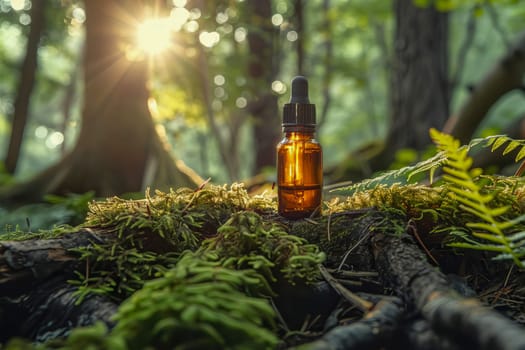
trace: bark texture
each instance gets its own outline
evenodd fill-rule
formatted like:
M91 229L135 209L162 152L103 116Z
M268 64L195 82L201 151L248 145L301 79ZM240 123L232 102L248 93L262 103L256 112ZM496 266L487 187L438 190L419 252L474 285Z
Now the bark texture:
M248 72L253 98L248 107L253 119L253 145L255 153L254 173L258 173L265 167L275 167L276 157L275 147L280 136L280 119L277 106L277 96L271 92L271 84L275 79L277 63L275 57L273 40L275 35L275 30L271 22L272 9L270 0L247 0L247 6L253 19L253 23L248 32L248 42L250 53L248 67Z
M431 127L441 129L449 114L449 94L447 49L448 37L448 14L437 11L432 5L425 8L415 6L412 0L395 0L394 7L396 22L394 44L394 55L392 65L392 74L390 80L390 119L386 145L387 152L392 156L398 149L409 148L420 150L427 146L430 142L428 131Z
M41 36L44 29L46 0L41 0L32 4L31 13L31 24L26 46L26 53L20 71L20 76L18 89L14 104L14 113L12 123L11 133L5 163L5 170L10 174L14 174L16 169L20 154L25 128L28 118L31 94L35 83L35 78L38 62L38 50Z
M438 334L447 338L464 348L469 347L479 349L525 349L525 338L522 327L489 308L484 306L476 299L463 297L451 287L450 283L442 272L427 262L427 258L409 235L398 237L381 234L377 234L372 239L372 243L375 259L380 275L388 286L403 298L409 309L415 308Z

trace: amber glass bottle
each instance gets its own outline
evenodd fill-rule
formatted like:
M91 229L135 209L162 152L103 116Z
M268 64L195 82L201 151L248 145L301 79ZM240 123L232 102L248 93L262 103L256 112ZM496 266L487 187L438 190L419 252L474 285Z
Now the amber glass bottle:
M292 79L292 88L290 102L285 105L283 111L283 125L284 138L277 146L277 173L278 195L278 206L279 214L288 218L301 218L309 216L321 206L323 178L322 163L322 147L315 139L315 105L310 103L308 96L308 83L305 77L299 76Z

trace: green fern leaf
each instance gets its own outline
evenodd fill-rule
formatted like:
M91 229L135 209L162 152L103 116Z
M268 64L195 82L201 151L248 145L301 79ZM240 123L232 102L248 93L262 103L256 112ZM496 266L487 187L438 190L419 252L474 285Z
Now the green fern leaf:
M497 217L502 215L506 213L510 208L510 206L502 206L504 207L494 208L490 209L490 213L493 217Z
M492 144L491 151L493 152L496 150L508 141L509 140L505 137L498 137Z
M501 252L505 250L504 246L499 245L485 244L478 244L480 245L461 242L453 242L455 243L450 243L449 246L459 248L463 248L477 250L486 251Z
M490 204L494 198L494 194L481 194L481 187L474 181L475 176L482 175L480 170L471 170L472 160L468 155L468 147L460 147L459 142L449 135L441 133L436 130L431 130L430 135L437 147L446 153L447 160L443 169L444 173L443 178L449 185L450 190L449 194L456 200L461 203L460 208L483 221L467 223L468 228L484 230L472 232L472 236L482 240L498 244L487 244L467 242L456 242L450 246L472 249L499 252L498 258L506 257L512 260L520 269L525 267L521 258L522 251L525 251L521 245L525 246L525 240L521 234L511 241L503 230L509 228L517 221L501 220L501 216L508 211L509 206L491 207ZM506 135L488 139L487 144L491 145L492 152L510 140ZM504 151L508 153L519 146L511 142ZM524 145L519 153L523 151L525 156Z
M496 227L492 224L478 222L476 223L467 223L468 228L479 229L491 232L494 234L498 234L499 230L500 229Z
M522 232L518 232L511 235L508 235L507 237L510 241L514 242L522 240L525 240L525 231L520 231ZM524 246L525 246L525 241L521 244Z
M516 149L516 148L520 146L520 143L518 141L512 140L510 142L505 149L502 154L503 155L505 155L511 152Z
M515 158L515 162L517 162L523 159L524 157L525 159L525 147L522 147L518 153Z
M472 235L476 237L480 238L496 243L504 244L506 240L506 238L502 238L502 237L497 235L484 233L480 232L473 232Z

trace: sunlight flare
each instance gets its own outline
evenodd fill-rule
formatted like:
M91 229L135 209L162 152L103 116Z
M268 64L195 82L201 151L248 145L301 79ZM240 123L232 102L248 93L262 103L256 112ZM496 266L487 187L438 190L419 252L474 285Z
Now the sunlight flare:
M138 25L136 43L138 48L146 54L154 55L162 53L171 47L172 43L172 24L169 18L157 18L153 19L148 19Z

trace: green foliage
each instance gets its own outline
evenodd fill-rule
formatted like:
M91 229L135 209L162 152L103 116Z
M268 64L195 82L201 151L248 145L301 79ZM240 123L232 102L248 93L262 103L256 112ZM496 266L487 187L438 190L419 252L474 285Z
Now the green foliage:
M221 260L214 254L198 254L186 252L175 267L166 272L162 277L148 282L139 290L121 304L115 318L118 324L110 331L103 323L97 323L92 326L75 329L67 339L52 341L36 347L44 349L87 349L110 350L120 349L139 350L150 348L157 349L248 349L273 349L279 340L273 330L275 326L275 313L267 300L261 297L271 293L264 278L253 269L236 270L224 267ZM7 346L11 350L17 349L18 341ZM34 349L23 341L24 349Z
M487 2L486 0L413 0L413 2L416 6L425 7L432 5L439 11L446 12L452 11L457 9L463 6L480 6ZM495 3L506 4L504 3L513 4L517 4L519 0L489 0L488 3Z
M413 182L416 177L422 174L428 173L428 181L433 184L435 172L446 164L448 159L447 153L443 150L438 149L434 155L422 161L396 169L387 171L370 179L366 179L358 183L332 190L337 194L352 195L361 192L371 190L379 186L405 185ZM492 152L496 151L506 145L501 154L506 155L512 152L516 152L515 161L517 162L525 158L525 140L515 140L505 135L492 135L481 138L476 138L470 141L468 145L460 146L467 153L476 147L490 147Z
M296 281L314 282L318 277L319 272L318 267L324 260L324 253L320 252L318 247L308 243L304 239L287 233L281 225L265 221L255 212L237 212L222 226L217 230L217 236L204 241L201 250L205 252L213 253L224 259L223 266L240 269L253 268L270 281L277 281L281 276L293 285Z
M57 225L50 229L42 230L44 229L39 230L36 232L27 232L26 230L22 230L20 227L16 227L16 229L5 233L0 236L1 240L7 241L10 240L17 241L21 241L31 239L52 239L68 233L77 232L78 228L73 226L65 225Z
M45 201L56 206L56 207L60 206L71 212L69 219L71 224L79 224L84 221L86 215L88 211L88 203L94 199L94 191L90 191L82 194L70 194L66 196L46 195L44 198Z
M420 223L425 227L431 227L429 233L448 233L447 239L453 247L490 251L499 253L495 259L511 259L518 266L522 268L525 254L524 195L525 178L484 176L479 169L470 170L472 160L467 153L475 147L489 147L493 151L501 150L503 155L514 152L516 162L525 158L525 141L512 139L503 135L498 135L475 139L465 146L461 146L452 137L433 130L431 134L438 146L437 154L429 159L414 165L395 170L340 190L351 195L341 200L337 199L328 204L329 212L373 207L383 210L398 211L416 223ZM445 172L440 180L432 186L413 184L407 184L409 178L415 174L428 171L432 173L440 168Z
M207 236L215 235L217 229L237 210L255 209L262 212L275 207L275 203L263 196L249 197L242 184L234 184L229 187L211 185L196 191L184 188L166 193L157 190L153 197L147 191L144 199L127 200L116 197L110 198L103 202L92 202L89 206L89 212L83 226L95 228L105 231L107 236L103 244L95 243L91 246L78 248L74 250L89 267L84 274L78 274L79 278L69 282L79 286L78 292L79 302L90 293L104 294L116 299L121 300L142 287L145 281L159 276L178 262L179 255L186 250L196 250Z
M140 290L122 304L116 317L118 323L112 334L125 338L130 349L143 349L149 346L156 348L195 348L218 349L226 348L239 349L251 348L256 349L266 349L273 348L277 342L277 337L271 330L274 326L274 312L266 300L250 296L260 294L264 284L260 275L253 270L234 270L220 266L222 262L212 255L203 256L187 253L181 259L175 268L169 271L163 278L149 282Z
M506 145L506 146L502 152L502 155L506 155L512 152L517 151L514 161L517 162L525 158L525 140L516 140L509 137L505 135L494 135L483 138L477 138L472 140L469 144L469 148L481 144L486 147L490 147L492 152L494 152L499 149L503 146Z
M412 165L405 166L399 169L391 170L369 179L366 179L358 183L332 190L338 194L351 195L361 192L371 190L380 186L384 186L389 187L393 185L404 185L409 183L414 176L428 172L431 183L432 181L436 170L443 166L446 161L446 157L444 152L438 152L433 156L425 160Z
M88 192L84 194L71 194L67 196L45 196L46 203L39 203L29 204L10 210L0 208L0 237L5 240L15 238L20 232L35 234L34 238L43 238L47 236L53 236L54 231L59 231L63 229L69 230L71 225L78 225L84 221L88 208L88 202L93 200L94 196L92 192Z
M501 219L503 215L509 210L509 206L490 207L489 203L493 201L494 193L482 193L482 188L473 180L481 174L481 169L471 169L472 159L467 155L468 149L460 147L459 141L455 140L452 136L441 133L433 129L430 134L439 149L446 153L447 161L443 169L444 173L443 179L450 184L450 195L461 204L461 208L479 218L481 222L471 222L466 225L473 230L472 235L485 243L473 242L453 243L452 246L457 247L496 252L500 254L495 258L502 259L512 259L518 267L525 268L525 263L522 259L525 255L525 231L512 232L506 235L514 225L525 219L525 215L512 220ZM492 150L497 149L501 137L492 142ZM511 142L508 146L512 149L519 146Z

